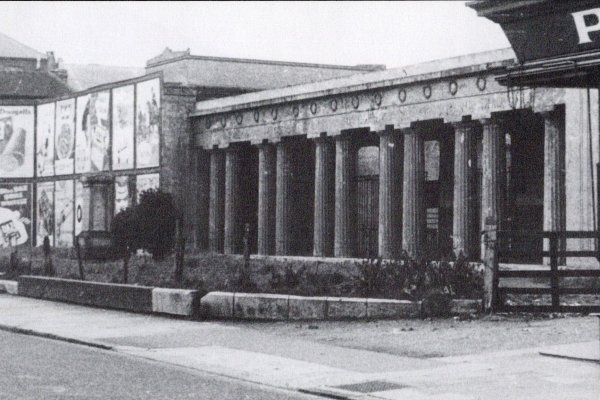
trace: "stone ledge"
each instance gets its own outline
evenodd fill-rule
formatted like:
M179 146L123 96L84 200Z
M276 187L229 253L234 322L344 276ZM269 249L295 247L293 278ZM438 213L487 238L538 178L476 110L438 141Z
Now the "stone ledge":
M152 291L152 310L154 313L158 313L183 316L191 316L195 314L198 291L193 290L162 288L154 288Z
M368 298L367 301L367 318L372 319L394 319L417 318L421 315L421 302L416 302L405 300L377 299Z
M230 292L209 292L200 299L200 315L206 318L229 319L233 318L234 297L234 293Z
M0 280L0 293L7 293L13 295L18 295L18 283L17 281L7 280Z
M478 299L479 300L467 299L453 299L451 306L451 314L459 315L462 314L478 314L482 312L482 300Z
M287 320L289 315L288 301L289 295L259 294L235 293L234 298L233 317L241 319L274 320Z

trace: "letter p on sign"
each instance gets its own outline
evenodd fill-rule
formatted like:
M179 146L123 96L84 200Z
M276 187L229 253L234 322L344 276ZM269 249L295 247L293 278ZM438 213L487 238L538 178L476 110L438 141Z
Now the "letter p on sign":
M589 35L591 33L589 32L600 31L600 8L596 8L594 9L586 10L572 13L578 34L579 38L579 44L590 43L592 42ZM584 18L588 16L596 16L596 22L591 25L587 25Z

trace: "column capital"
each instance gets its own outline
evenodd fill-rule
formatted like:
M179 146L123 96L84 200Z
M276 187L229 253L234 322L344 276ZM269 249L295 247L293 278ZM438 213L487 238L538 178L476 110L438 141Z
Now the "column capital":
M479 122L476 120L465 120L461 121L451 122L450 125L455 129L477 128L480 124L483 125L484 123L479 120Z
M382 137L383 136L387 136L392 135L397 131L394 129L394 125L386 125L384 129L376 132L378 136Z

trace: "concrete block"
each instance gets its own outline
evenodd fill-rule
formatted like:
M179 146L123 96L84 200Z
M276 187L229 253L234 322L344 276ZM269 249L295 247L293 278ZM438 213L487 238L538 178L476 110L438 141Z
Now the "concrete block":
M6 293L14 295L18 295L18 283L17 281L7 280L0 280L0 293Z
M234 292L209 292L200 299L200 311L201 315L207 318L226 319L233 318Z
M313 297L289 296L289 320L325 320L327 315L327 297Z
M416 318L420 317L420 303L404 300L378 299L369 299L367 301L367 317L375 319L393 319Z
M36 276L19 276L18 281L19 296L61 301L85 305L126 310L135 312L152 313L152 287L94 282Z
M366 318L367 314L367 298L353 298L327 297L327 319L359 319Z
M242 319L277 320L287 320L289 315L288 310L288 295L258 294L236 293L234 303L234 317Z
M451 314L476 314L482 312L482 300L460 299L453 299L451 306Z
M156 313L161 313L184 316L193 316L195 307L198 292L194 290L159 288L154 288L152 291L152 311Z

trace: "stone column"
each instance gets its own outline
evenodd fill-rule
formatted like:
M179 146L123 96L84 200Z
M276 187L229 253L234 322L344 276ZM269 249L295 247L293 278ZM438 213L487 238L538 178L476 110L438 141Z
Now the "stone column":
M403 228L402 230L403 248L411 257L416 258L421 256L423 246L425 225L424 188L425 169L424 166L424 144L423 137L419 132L412 128L403 130L404 142L404 160L403 183Z
M258 210L258 254L265 255L271 255L275 253L275 232L276 210L276 161L277 161L275 144L261 144L259 148Z
M402 178L403 144L402 137L393 131L393 126L389 126L380 134L379 149L379 188L378 251L380 257L389 259L399 256L401 245L401 223L402 189Z
M563 172L565 167L564 146L564 123L562 122L561 113L556 111L543 113L545 125L544 154L544 198L543 225L544 231L563 231L566 229L565 208L565 185ZM549 250L549 243L547 239L544 240L544 250ZM564 240L559 243L559 251L565 248ZM544 258L544 263L549 264L550 258Z
M291 214L290 209L292 200L290 191L291 187L290 160L290 154L289 145L283 142L278 142L276 149L276 212L275 235L275 253L278 255L289 255L291 250Z
M468 257L473 255L471 254L474 244L478 237L474 231L473 221L475 206L475 181L477 169L476 160L476 147L475 138L477 126L474 122L462 122L453 125L455 129L454 174L453 222L453 249L456 256L461 252Z
M335 199L335 151L333 139L322 137L315 139L315 176L314 221L314 240L313 255L321 257L331 257L334 253Z
M354 198L353 181L355 169L355 156L351 138L346 135L340 135L335 137L335 150L336 154L335 163L335 222L334 245L334 257L352 257L354 253L354 223L355 218L354 213Z
M224 209L225 185L225 158L222 150L215 149L211 151L210 158L210 169L209 224L209 250L212 252L223 252L223 246Z
M486 224L496 225L498 229L502 229L502 212L505 200L506 155L504 134L498 122L492 119L482 119L480 121L483 127L482 172L482 183L481 192L482 196L481 213L481 226L484 231Z
M239 220L240 196L239 190L240 182L240 155L238 149L230 147L226 150L225 157L225 196L224 219L224 254L235 254L240 252L239 246L240 242Z

